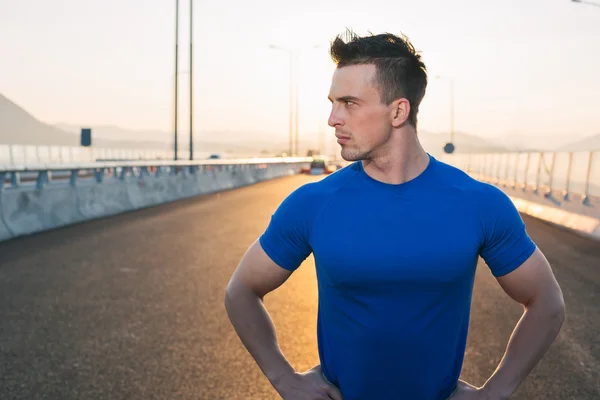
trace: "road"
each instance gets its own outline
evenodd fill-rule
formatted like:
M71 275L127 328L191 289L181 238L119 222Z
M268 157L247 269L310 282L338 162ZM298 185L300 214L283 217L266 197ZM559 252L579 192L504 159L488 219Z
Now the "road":
M275 392L260 372L235 335L222 305L225 285L247 247L260 235L277 205L291 190L316 177L296 176L170 204L0 243L0 400L73 399L278 399ZM598 243L524 216L531 235L548 258L563 289L568 311L567 320L554 346L512 398L516 399L600 399L600 247ZM522 310L504 294L482 262L476 277L471 326L462 378L476 385L482 385L498 363L514 325ZM316 286L313 260L311 256L283 287L266 297L266 305L274 320L282 350L297 370L308 369L318 362L316 339Z

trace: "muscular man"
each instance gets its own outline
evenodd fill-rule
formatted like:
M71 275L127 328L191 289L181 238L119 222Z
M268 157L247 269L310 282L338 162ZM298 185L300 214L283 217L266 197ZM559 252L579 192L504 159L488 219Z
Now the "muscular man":
M388 34L359 37L351 33L346 41L339 36L331 44L331 55L336 64L329 95L332 107L328 125L334 127L343 158L352 164L317 182L303 185L288 196L276 210L266 230L244 255L227 288L225 304L231 321L246 348L283 399L406 400L432 400L507 399L532 370L557 336L565 316L563 296L546 259L529 237L521 217L509 198L498 188L473 179L465 173L432 157L421 146L417 132L417 112L427 86L427 72L421 57L406 38ZM473 282L479 255L483 258L507 295L524 306L524 312L511 337L501 363L482 388L459 380L467 338ZM312 252L315 258L319 292L318 341L320 364L307 372L295 372L279 349L273 325L263 303L263 296L282 285Z

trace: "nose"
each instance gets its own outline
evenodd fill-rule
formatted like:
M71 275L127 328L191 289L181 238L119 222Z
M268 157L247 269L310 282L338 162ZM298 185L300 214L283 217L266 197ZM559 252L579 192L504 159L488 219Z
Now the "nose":
M331 110L330 115L328 119L328 124L331 128L332 127L340 126L344 124L343 120L339 115L339 113L336 106L334 105Z

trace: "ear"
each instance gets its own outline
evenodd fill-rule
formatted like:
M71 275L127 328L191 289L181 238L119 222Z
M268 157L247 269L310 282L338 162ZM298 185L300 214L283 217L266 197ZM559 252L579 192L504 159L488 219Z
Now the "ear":
M400 127L408 120L410 112L410 105L409 101L405 98L401 98L396 100L392 103L392 126L396 128Z

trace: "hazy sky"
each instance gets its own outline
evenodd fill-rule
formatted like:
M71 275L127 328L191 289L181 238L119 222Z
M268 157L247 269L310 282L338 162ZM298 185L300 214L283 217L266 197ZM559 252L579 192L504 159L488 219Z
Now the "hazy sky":
M267 131L287 136L289 89L289 53L269 49L269 44L299 48L300 132L324 130L330 105L327 98L333 65L328 55L329 41L348 26L359 33L404 32L422 53L431 78L419 116L421 130L448 131L449 121L449 83L433 79L437 73L455 79L456 129L485 137L519 133L531 135L588 135L600 132L600 8L563 0L516 0L494 1L471 0L355 1L311 0L295 1L267 0L194 1L195 126L200 133L211 130ZM83 125L114 124L129 128L170 130L173 124L173 99L175 0L0 0L0 92L46 123L64 122ZM188 129L189 0L180 0L180 131Z

